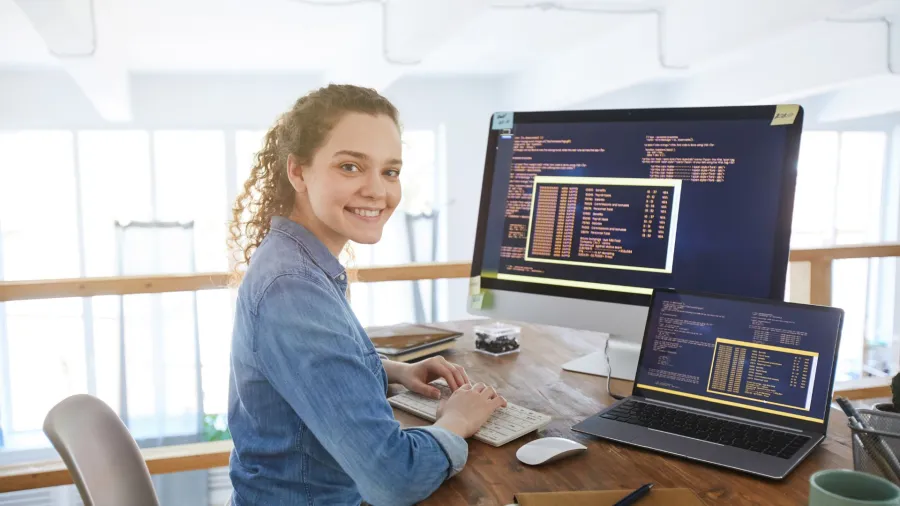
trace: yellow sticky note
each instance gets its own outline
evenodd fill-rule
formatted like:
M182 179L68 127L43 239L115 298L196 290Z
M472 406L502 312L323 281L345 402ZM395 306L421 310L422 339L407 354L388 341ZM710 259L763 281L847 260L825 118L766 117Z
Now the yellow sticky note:
M799 112L800 105L795 104L781 104L776 106L775 114L770 124L772 126L793 124Z
M475 309L481 309L483 302L484 298L484 294L479 292L475 294L470 295L470 308Z
M480 286L481 276L475 276L470 278L469 289L469 294L470 296L478 294L481 292L481 284Z

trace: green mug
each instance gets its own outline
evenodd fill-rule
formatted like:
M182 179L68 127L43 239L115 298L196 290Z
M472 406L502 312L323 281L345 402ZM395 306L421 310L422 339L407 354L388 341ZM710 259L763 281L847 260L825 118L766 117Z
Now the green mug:
M869 474L850 470L839 469L818 471L810 477L810 492L808 506L900 506L900 487L883 478Z

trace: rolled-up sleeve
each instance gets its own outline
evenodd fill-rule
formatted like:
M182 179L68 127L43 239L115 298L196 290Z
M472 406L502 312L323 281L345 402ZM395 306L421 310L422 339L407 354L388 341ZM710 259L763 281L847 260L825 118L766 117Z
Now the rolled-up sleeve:
M467 445L464 439L441 428L431 427L402 430L384 394L382 379L366 365L366 350L355 340L347 323L344 305L330 287L323 286L301 274L281 275L267 287L256 308L257 327L253 346L259 366L273 386L291 406L323 446L354 481L363 499L370 504L412 504L429 496L449 477L461 470L467 460Z

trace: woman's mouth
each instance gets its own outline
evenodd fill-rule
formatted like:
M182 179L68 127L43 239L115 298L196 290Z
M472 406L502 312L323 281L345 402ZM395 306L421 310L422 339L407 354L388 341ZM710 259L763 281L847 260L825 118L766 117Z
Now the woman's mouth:
M363 219L367 221L375 221L380 218L380 217L384 209L348 208L350 207L344 209L358 218Z

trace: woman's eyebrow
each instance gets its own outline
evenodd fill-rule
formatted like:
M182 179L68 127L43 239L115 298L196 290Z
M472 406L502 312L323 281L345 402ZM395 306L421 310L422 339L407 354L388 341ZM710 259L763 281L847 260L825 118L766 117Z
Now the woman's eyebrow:
M364 153L352 150L340 150L334 153L334 157L338 156L343 155L354 157L361 160L369 162L372 160L371 157ZM393 165L402 166L402 160L393 158L386 161L386 165Z
M354 157L362 160L369 161L372 159L364 153L356 151L350 150L340 150L334 153L335 158L336 157L341 155L345 155Z

